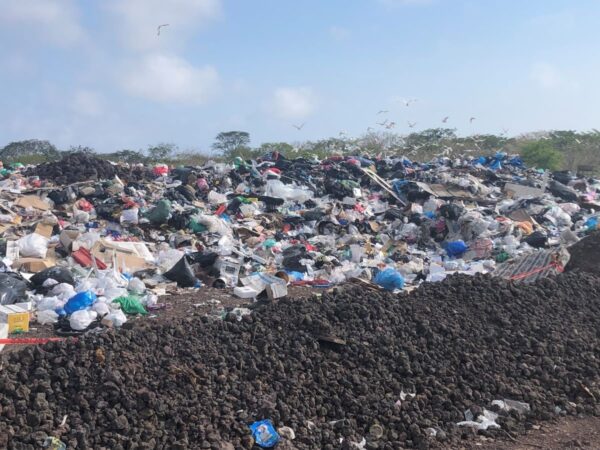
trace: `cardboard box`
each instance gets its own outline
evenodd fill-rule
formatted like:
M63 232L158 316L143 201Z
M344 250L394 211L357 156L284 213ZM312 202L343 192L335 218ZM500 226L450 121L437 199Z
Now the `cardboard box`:
M52 237L52 236L54 225L50 224L42 223L38 223L35 229L35 232L49 239Z
M30 316L29 312L20 307L13 305L0 305L0 323L4 323L8 324L8 333L12 333L16 331L29 332L29 324Z
M287 285L283 280L277 279L281 281L275 281L267 285L266 290L268 298L272 300L283 297L287 296Z
M13 267L20 270L25 272L36 273L56 265L55 259L51 258L47 258L43 259L39 258L20 258L14 262Z

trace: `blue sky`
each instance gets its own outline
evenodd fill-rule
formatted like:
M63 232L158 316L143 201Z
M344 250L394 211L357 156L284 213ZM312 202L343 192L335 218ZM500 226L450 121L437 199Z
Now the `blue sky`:
M409 133L408 121L415 123L413 130L442 126L442 117L449 116L446 126L457 128L462 135L507 130L509 135L545 129L587 129L599 127L600 91L597 86L600 73L600 2L589 0L311 0L296 1L278 0L0 0L0 80L2 103L0 110L0 145L26 138L48 139L63 149L80 143L104 151L144 148L158 142L174 142L182 149L207 149L219 131L244 130L251 134L253 144L283 140L291 142L339 135L357 136L387 119L396 123L393 132ZM157 25L169 23L157 37ZM407 108L402 99L416 99ZM304 123L302 130L292 127Z

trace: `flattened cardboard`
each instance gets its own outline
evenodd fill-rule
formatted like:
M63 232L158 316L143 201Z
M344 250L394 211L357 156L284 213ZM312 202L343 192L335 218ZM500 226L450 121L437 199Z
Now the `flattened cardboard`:
M50 209L50 206L46 203L39 197L35 195L24 196L20 197L13 203L17 206L25 208L29 208L29 207L43 211L46 211Z

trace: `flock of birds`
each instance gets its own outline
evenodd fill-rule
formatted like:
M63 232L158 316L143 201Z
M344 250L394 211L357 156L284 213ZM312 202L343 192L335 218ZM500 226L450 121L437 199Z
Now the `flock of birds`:
M396 122L386 119L375 123L386 130L390 130L396 127ZM441 153L434 155L439 157L448 156L452 153L454 149L448 146L441 146ZM415 98L404 98L396 100L408 108L412 104L419 100ZM157 26L156 32L158 38L161 34L161 30L166 27L170 26L169 22ZM424 146L424 145L414 145L408 155L415 155L418 150ZM305 122L298 124L291 124L296 130L301 131L307 123ZM479 149L479 144L484 140L471 137L472 140L475 147ZM391 112L386 109L381 109L375 114L378 116L385 115ZM410 129L414 129L418 122L407 121L407 124ZM442 124L447 124L451 116L446 116L441 119ZM338 136L343 137L347 137L347 132L341 130ZM476 117L469 117L469 123L472 124L476 119ZM368 127L366 132L371 132L375 131L372 127ZM503 131L502 136L506 135L509 130L504 128ZM463 146L466 144L458 142L456 146ZM474 149L465 149L464 152L470 152Z

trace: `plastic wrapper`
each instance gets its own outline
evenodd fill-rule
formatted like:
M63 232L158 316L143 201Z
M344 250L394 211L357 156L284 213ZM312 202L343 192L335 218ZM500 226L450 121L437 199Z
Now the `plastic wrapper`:
M267 419L252 423L249 427L252 433L255 443L261 447L266 448L270 448L275 446L279 441L280 437L275 428L270 420Z

